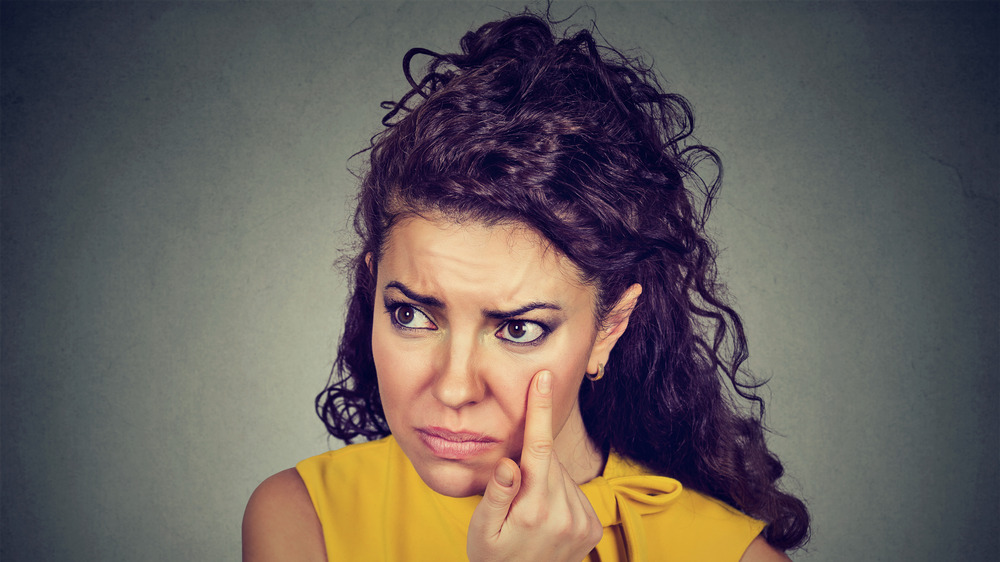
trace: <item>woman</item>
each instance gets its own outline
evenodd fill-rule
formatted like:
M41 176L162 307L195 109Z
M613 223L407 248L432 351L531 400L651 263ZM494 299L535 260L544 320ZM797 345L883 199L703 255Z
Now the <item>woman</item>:
M244 559L563 560L787 560L783 551L805 543L809 518L801 501L777 489L782 466L764 444L757 384L739 370L747 355L743 328L714 280L714 249L702 228L717 182L705 187L692 168L703 159L719 162L710 148L684 145L693 125L691 111L683 97L663 93L650 70L596 44L587 30L558 41L544 19L525 14L485 25L462 39L462 54L441 54L414 48L403 59L411 91L387 108L386 129L372 141L354 223L362 244L353 264L354 286L331 385L317 398L317 408L331 435L348 442L360 437L370 441L314 457L263 482L250 499L244 521ZM415 54L432 57L426 75L415 80L408 69ZM701 187L707 200L698 213L690 187Z

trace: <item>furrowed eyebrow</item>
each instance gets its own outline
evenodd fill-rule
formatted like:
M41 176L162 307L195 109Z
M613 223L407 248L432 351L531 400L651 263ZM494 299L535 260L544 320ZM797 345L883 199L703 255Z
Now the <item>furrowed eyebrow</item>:
M533 310L544 309L560 311L563 309L558 305L553 303L541 302L532 302L516 309L507 311L495 310L483 310L484 317L497 320L504 320L515 318ZM392 288L401 292L409 299L426 306L438 308L446 308L443 302L434 297L420 294L414 291L401 282L397 281L391 281L385 287L386 290Z
M561 307L553 303L539 302L534 302L513 310L508 311L490 310L484 310L483 313L485 317L498 320L505 320L518 317L530 311L539 309L562 310Z
M385 287L386 290L392 288L396 289L404 294L408 298L420 304L431 307L441 308L445 308L443 303L436 298L429 296L419 294L407 287L403 283L396 281L390 281Z

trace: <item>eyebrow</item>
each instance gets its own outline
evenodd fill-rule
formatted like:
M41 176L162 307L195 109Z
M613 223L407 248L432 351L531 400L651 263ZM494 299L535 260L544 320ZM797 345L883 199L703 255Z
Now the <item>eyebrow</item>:
M517 317L533 310L544 309L560 311L563 309L557 304L548 302L537 302L532 302L513 310L484 310L483 315L488 318L499 320L505 320ZM446 308L443 302L434 297L417 293L399 281L391 281L385 287L386 290L393 288L401 292L408 298L422 305L439 308Z
M508 311L492 310L484 310L483 314L488 318L499 320L504 320L514 318L522 315L530 311L541 309L547 309L559 311L562 308L553 303L539 302L533 302L516 309Z
M408 298L420 304L427 306L439 308L445 308L444 303L436 298L429 296L420 294L412 290L399 281L390 281L385 287L386 290L392 288L394 288L401 292Z

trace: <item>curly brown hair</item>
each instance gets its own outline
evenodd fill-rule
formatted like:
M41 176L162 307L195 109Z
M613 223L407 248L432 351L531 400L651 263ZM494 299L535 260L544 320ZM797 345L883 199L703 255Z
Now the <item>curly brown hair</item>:
M379 397L371 342L375 274L364 259L371 254L375 268L392 225L403 213L431 211L483 222L517 221L536 230L572 260L598 293L598 318L603 317L634 282L644 288L626 331L612 351L603 381L582 384L579 400L588 433L595 443L728 503L769 524L764 533L770 544L781 549L799 548L808 538L809 516L802 501L778 488L783 466L766 446L763 423L764 403L756 392L761 383L740 367L748 357L744 328L716 279L716 248L703 229L722 176L719 158L713 149L689 142L694 123L691 107L682 96L664 92L651 68L611 48L599 46L588 29L557 39L547 18L526 13L487 24L461 38L462 53L440 54L415 48L404 56L404 71L412 89L397 102L386 102L385 129L371 140L354 220L361 245L352 263L353 283L344 331L329 386L316 398L317 410L332 436L345 441L379 438L390 434ZM432 60L418 81L409 70L412 57L427 54ZM715 180L705 183L694 168L705 161L716 167Z

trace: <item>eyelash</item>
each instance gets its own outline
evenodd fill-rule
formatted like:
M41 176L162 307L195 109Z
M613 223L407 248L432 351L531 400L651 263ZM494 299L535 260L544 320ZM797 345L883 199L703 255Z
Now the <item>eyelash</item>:
M544 323L538 321L513 318L506 320L495 330L494 335L499 339L510 345L520 347L532 347L540 345L547 337L551 331L550 327ZM437 328L436 325L429 315L419 308L406 302L396 301L391 301L387 299L385 303L386 313L389 315L390 321L395 328L405 331L432 330ZM517 323L528 324L532 324L540 328L542 332L536 339L526 342L519 342L504 338L498 335L511 325ZM409 307L426 318L430 323L435 325L435 328L416 328L403 325L397 320L396 313L401 307Z
M521 347L532 347L540 345L545 341L551 330L546 324L537 321L517 319L505 320L494 333L497 338L502 340L509 345ZM525 342L518 342L504 338L499 335L503 332L510 326L517 323L524 324L532 324L541 328L541 334L533 340Z
M400 330L407 331L431 330L438 328L429 315L419 308L411 304L404 302L399 302L386 300L385 305L386 312L389 316L391 324L396 328ZM396 316L399 308L407 307L412 309L427 319L430 324L434 325L434 328L418 328L404 325L399 322Z

